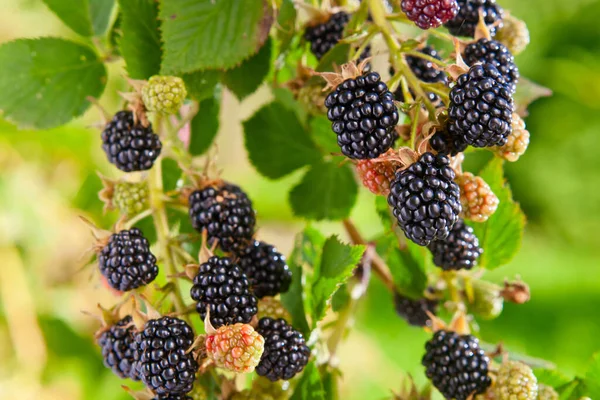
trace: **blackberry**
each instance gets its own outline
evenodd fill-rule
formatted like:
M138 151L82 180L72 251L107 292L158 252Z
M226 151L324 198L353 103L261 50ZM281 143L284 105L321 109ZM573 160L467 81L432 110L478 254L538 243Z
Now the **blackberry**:
M454 137L445 129L436 132L429 140L429 143L432 149L437 152L446 155L454 156L461 152L465 151L468 145L462 141L459 137Z
M210 321L215 328L236 323L249 323L254 315L258 312L256 297L250 293L248 279L239 266L233 262L230 258L213 256L206 262L200 265L199 270L193 281L193 285L190 291L191 296L197 303L196 308L203 320L206 316L207 306L210 307Z
M423 58L415 56L406 56L406 63L418 79L427 83L434 83L441 82L447 84L448 79L444 71L435 68L434 63ZM439 53L434 48L427 46L417 51L423 54L441 60ZM397 101L403 102L405 101L401 86L399 86L394 95ZM439 97L434 93L427 93L430 101L434 103L439 102ZM390 74L394 75L395 73L394 69L390 67Z
M514 112L512 122L512 133L507 137L507 141L503 146L495 148L495 153L502 158L512 162L517 161L526 151L530 141L530 134L526 127L525 123L521 117Z
M165 396L157 396L152 399L153 400L193 400L192 397L185 395L167 395Z
M191 391L193 386L198 365L192 353L186 353L194 341L194 333L192 329L185 321L172 317L162 317L158 319L150 320L144 325L144 329L136 336L139 360L138 369L143 382L160 397L169 398L175 398Z
M514 105L510 91L506 85L506 80L493 64L473 65L468 72L459 76L455 86L450 90L450 104L448 109L449 117L448 130L452 137L463 142L475 147L502 146L507 142L507 138L511 132L512 116Z
M474 37L476 28L479 21L479 10L481 9L483 13L485 23L492 37L495 35L497 29L502 26L501 22L504 14L503 8L496 4L496 0L457 0L458 4L460 8L457 15L452 19L444 24L451 34L457 36L463 36Z
M134 123L133 112L124 110L117 113L110 122L108 122L101 135L103 144L102 147L107 156L109 161L122 171L127 172L148 170L152 167L154 162L161 153L162 145L158 136L153 131L151 126L145 127L138 123Z
M328 110L327 115L332 124L332 129L337 135L338 144L343 154L350 158L357 159L375 158L392 147L396 138L395 127L399 119L399 114L394 102L394 97L377 72L368 72L358 77L345 80L331 93L326 97L325 104Z
M108 243L101 249L98 255L99 268L101 273L106 277L107 281L111 287L119 291L129 291L148 284L154 280L158 273L158 268L156 264L156 258L150 251L149 242L138 228L134 228L127 230L123 230L110 236Z
M394 293L394 301L396 312L411 325L416 326L427 326L431 325L431 319L427 313L428 311L435 316L439 302L437 300L422 298L416 300L403 296L398 293Z
M297 331L283 319L274 319L266 317L259 320L257 331L265 340L264 351L260 362L256 368L258 375L263 376L273 381L282 379L287 381L303 370L307 363L310 355L310 350L307 346L303 335Z
M242 251L239 256L239 265L248 278L251 289L255 296L260 299L266 296L274 296L280 293L287 292L291 283L292 275L284 256L276 250L276 248L262 241L254 241L253 244Z
M434 264L439 267L445 270L457 270L464 269L468 270L476 266L479 257L483 251L479 246L479 242L471 227L465 224L463 220L459 220L451 230L449 236L443 240L432 241L428 247L433 255Z
M101 349L105 366L113 371L118 376L122 378L130 378L136 380L140 379L133 366L135 359L133 344L136 332L131 316L126 316L108 329L102 332L97 341Z
M310 42L312 52L319 60L341 40L345 26L346 26L350 19L350 15L346 12L340 11L330 16L330 18L324 23L319 24L306 28L304 38Z
M433 384L447 399L466 400L472 395L482 393L491 385L491 379L488 374L489 359L479 345L478 339L470 335L460 335L454 332L440 330L434 334L433 338L426 343L426 352L421 362L426 368L426 374Z
M494 65L504 77L511 92L515 93L517 84L520 76L518 68L514 61L514 57L507 47L498 41L484 38L467 45L463 53L464 61L469 65L473 65L476 63L488 63Z
M251 201L243 190L238 186L225 182L220 182L192 192L189 198L189 213L193 227L200 232L207 230L209 245L217 242L222 250L227 252L246 247L250 242L254 233L255 223L255 213Z
M454 182L455 174L450 166L448 157L441 154L424 153L417 161L404 170L396 172L396 177L390 187L388 202L391 207L400 227L409 239L422 246L429 244L432 240L442 240L448 237L453 226L458 221L461 210L460 200L460 191L458 185Z
M414 22L419 28L423 29L436 28L455 17L459 10L459 6L456 0L402 0L401 5L402 11L407 15L408 19Z

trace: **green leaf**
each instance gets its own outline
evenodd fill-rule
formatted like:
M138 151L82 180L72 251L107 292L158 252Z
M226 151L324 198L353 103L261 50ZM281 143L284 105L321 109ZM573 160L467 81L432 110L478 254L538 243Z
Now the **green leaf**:
M365 250L365 246L360 245L356 246L348 245L343 243L335 236L331 236L326 241L323 247L321 261L315 267L312 286L312 304L313 328L317 322L323 319L330 304L331 298L341 285L345 283L352 275L353 270L359 262Z
M330 121L324 116L315 116L309 120L309 127L312 137L319 147L321 147L325 153L340 153L340 148L337 143L337 135L332 130Z
M257 90L269 72L271 62L272 42L269 38L257 53L245 61L239 66L233 69L226 71L223 76L223 82L235 95L240 101Z
M552 91L525 78L521 77L514 98L516 106L515 112L522 116L527 114L527 107L536 100L543 97L548 97L552 95Z
M147 79L160 73L160 69L162 53L160 34L160 23L158 19L158 2L151 0L119 0L119 4L121 12L121 37L119 41L120 51L125 61L127 71L130 77L134 79Z
M595 353L592 358L591 362L584 378L584 383L588 391L587 395L593 399L600 399L600 353Z
M172 191L176 189L178 181L182 178L182 172L178 164L174 159L168 158L164 158L162 162L162 175L164 190L166 192Z
M278 179L306 165L317 162L321 159L321 154L293 111L289 110L279 103L270 103L262 108L244 123L245 144L249 154L250 161L261 174L272 179Z
M268 1L211 0L170 0L161 2L160 18L163 22L164 56L162 69L166 73L184 73L206 69L231 69L258 51L267 38L272 21L271 7Z
M479 172L479 176L487 182L500 201L497 211L484 223L473 223L472 225L484 251L480 259L480 266L490 269L496 268L509 262L517 252L522 240L525 223L525 217L518 203L513 201L511 191L503 176L503 162L498 158L494 158Z
M307 122L308 114L307 110L294 98L294 94L287 88L282 87L272 88L272 92L276 103L279 103L289 110L297 114L298 119L303 126L305 126Z
M335 292L331 300L331 304L333 312L337 312L344 309L348 305L351 298L348 288L346 284L344 284Z
M312 359L306 366L290 400L324 400L325 393L319 372Z
M67 26L78 34L87 37L95 35L97 36L105 33L115 4L115 0L43 0L50 10L54 12Z
M200 101L212 97L214 94L215 88L219 80L220 75L218 71L214 70L208 70L204 71L198 71L191 73L182 75L189 97L195 100Z
M0 108L4 113L4 117L15 122L21 127L32 126L38 128L49 128L59 126L82 114L89 108L90 104L86 97L99 97L103 91L106 83L106 69L95 53L88 47L67 40L55 38L43 38L39 39L20 39L0 45Z
M388 265L398 292L403 295L415 299L422 298L427 285L427 280L426 267L423 255L420 253L427 250L411 243L407 243L408 248L401 250L399 249L395 238L391 238L392 244L388 249L386 256L386 261Z
M534 373L538 381L538 383L542 383L555 388L562 386L570 382L571 379L557 370L540 368L534 369Z
M316 69L319 72L329 72L334 71L334 66L341 66L347 62L350 50L350 45L345 43L338 43L322 57Z
M338 220L347 217L350 213L356 201L358 189L353 173L349 165L340 166L338 162L329 161L316 164L311 167L298 185L294 187L290 193L290 202L295 215L314 220Z
M191 132L189 148L189 152L194 156L201 155L209 149L217 134L219 128L220 94L217 90L214 97L208 98L199 103L199 111L194 117L191 122Z
M276 35L279 41L279 52L281 53L287 50L295 33L295 29L297 13L293 0L283 0L279 9L277 20L277 24L278 28L276 32Z

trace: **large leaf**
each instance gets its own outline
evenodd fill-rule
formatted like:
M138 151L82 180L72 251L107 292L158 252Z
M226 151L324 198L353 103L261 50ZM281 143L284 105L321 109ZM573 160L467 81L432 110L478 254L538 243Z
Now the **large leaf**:
M484 251L480 259L480 265L489 269L494 269L509 262L517 252L522 240L525 223L525 217L518 203L513 201L511 191L503 176L503 162L498 158L493 158L478 174L487 182L500 201L497 211L484 223L473 223L474 230Z
M106 70L100 59L90 48L67 40L55 38L43 38L41 39L21 39L3 44L0 48L0 108L4 113L4 117L15 122L21 126L32 126L38 128L49 128L59 126L84 113L90 105L86 97L99 97L106 84Z
M162 54L158 15L158 3L153 0L119 0L119 4L121 12L121 36L119 41L120 51L125 61L127 71L130 77L136 79L147 79L154 75L159 74Z
M398 292L405 296L415 299L422 298L427 285L427 278L425 260L421 253L426 249L408 242L406 249L400 249L395 238L390 238L392 243L389 247L386 256L387 265L388 265Z
M249 154L250 161L262 175L272 179L278 179L306 165L317 162L322 158L321 154L307 132L301 124L295 113L279 103L270 103L262 108L248 120L244 122L245 144Z
M305 175L299 184L293 188L290 194L290 202L295 215L314 220L321 220L325 219L334 220L343 219L349 215L356 201L358 189L353 173L349 165L341 165L333 160L313 165Z
M212 97L214 94L215 89L220 77L219 71L213 70L207 70L205 71L198 71L182 75L189 97L199 101Z
M269 71L271 63L272 41L269 39L261 48L258 53L254 55L245 61L239 66L224 73L223 80L224 84L235 94L237 98L241 100L256 91L267 75Z
M293 0L283 0L278 11L276 36L279 40L279 52L281 53L285 51L289 46L295 33L295 29L297 13Z
M219 91L215 91L215 96L205 99L199 103L199 111L194 117L191 122L191 132L189 148L189 152L194 156L202 154L208 150L216 137L219 127L220 97Z
M327 239L323 247L320 263L317 264L313 275L312 292L312 305L313 327L319 321L324 318L332 297L339 287L351 277L352 272L359 262L365 250L365 246L354 246L341 243L335 235Z
M312 138L323 150L326 153L340 153L340 148L337 142L337 135L332 130L330 121L324 116L314 116L309 121L309 126Z
M306 366L290 400L325 400L324 395L325 395L320 375L313 359Z
M592 358L592 360L585 375L584 380L585 385L588 392L586 393L590 398L595 399L600 399L600 353L596 353Z
M272 14L270 2L266 0L245 1L235 0L169 0L162 2L160 16L163 23L164 54L163 69L165 73L185 73L203 69L229 69L238 65L244 60L256 53L267 38L272 21Z
M84 36L102 35L106 30L115 4L115 0L42 0L66 25L78 34Z

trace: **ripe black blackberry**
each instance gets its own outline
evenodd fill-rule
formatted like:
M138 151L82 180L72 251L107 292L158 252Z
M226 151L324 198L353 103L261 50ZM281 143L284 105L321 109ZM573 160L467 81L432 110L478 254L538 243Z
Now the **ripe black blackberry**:
M481 255L483 251L479 246L479 242L471 227L465 224L461 218L454 226L446 239L440 240L432 241L428 247L433 255L434 264L445 270L457 270L464 269L468 270L477 265L478 259Z
M426 374L433 384L447 399L466 400L472 395L482 393L491 385L491 379L488 374L489 359L479 345L478 339L470 335L460 335L454 332L440 330L434 334L433 338L426 343L426 352L421 362L426 368Z
M133 112L124 110L116 113L112 120L108 122L101 135L103 144L102 147L111 163L124 172L141 171L150 169L155 161L161 153L162 145L158 136L153 131L151 126L145 127L139 123L135 124Z
M473 65L476 63L488 63L494 65L504 77L511 92L514 93L520 76L518 68L514 61L514 57L507 47L501 43L495 40L490 40L483 38L467 45L463 53L463 60L469 65Z
M482 10L484 17L484 21L492 37L495 35L497 29L501 27L504 13L503 8L496 4L496 0L457 0L459 7L458 14L444 25L452 35L474 37L476 27L479 21L479 10Z
M503 146L512 131L512 116L514 105L510 91L506 85L506 80L497 68L491 64L473 65L467 73L460 75L455 85L450 92L450 102L448 110L449 119L448 130L452 137L475 147Z
M123 230L110 236L108 243L101 248L98 255L98 260L100 272L105 276L110 286L119 291L129 291L152 282L156 277L158 273L158 268L156 264L156 258L150 251L149 242L138 228L133 228L128 230Z
M135 359L133 344L136 331L134 324L133 326L131 316L127 316L102 332L97 341L101 348L104 364L108 368L109 368L118 376L122 378L130 378L136 380L140 379L133 366Z
M256 368L258 375L266 377L272 381L281 380L288 380L300 372L307 364L310 354L310 350L306 345L305 339L301 333L297 331L283 319L274 319L266 317L259 320L257 331L265 340L264 351L259 364Z
M375 158L384 153L393 146L396 137L395 128L399 118L398 111L394 103L394 97L377 72L369 72L357 77L345 80L331 93L326 97L325 104L328 110L327 116L332 123L332 129L337 135L338 144L343 154L350 158L357 159Z
M256 297L250 292L248 279L239 266L233 262L230 258L213 256L206 262L200 265L199 270L193 281L193 285L190 291L191 296L197 303L196 308L203 320L206 316L208 306L210 309L210 321L215 328L236 323L249 323L254 315L258 312Z
M185 395L169 395L165 396L157 396L152 399L153 400L193 400L193 398L189 396Z
M419 28L423 29L436 28L455 17L460 9L456 0L402 0L401 5L402 10L410 20L414 22Z
M217 242L222 250L227 252L244 248L249 245L254 233L255 223L255 213L251 201L243 190L238 186L225 182L220 182L192 192L189 198L189 213L193 227L200 232L206 229L209 245Z
M312 52L319 60L341 40L345 26L349 23L350 16L347 12L340 11L330 16L326 22L306 28L304 38L310 42Z
M427 326L431 325L431 319L427 313L428 312L434 315L436 314L439 302L437 300L422 298L416 300L403 296L398 293L394 293L394 303L397 314L407 321L410 325L417 326Z
M408 66L418 79L427 83L434 83L441 82L447 84L448 79L444 71L435 68L434 63L423 58L414 56L406 56L406 61ZM427 55L436 59L441 60L439 53L433 48L429 46L427 46L419 50L420 53ZM394 93L395 99L401 102L405 101L401 86L400 85ZM427 93L430 101L434 103L438 101L439 97L434 93ZM394 75L396 71L392 68L390 68L390 74Z
M255 241L252 245L243 250L239 255L239 265L248 278L251 290L258 299L268 296L273 296L288 291L291 281L292 275L284 256L276 250L276 248L264 242Z
M404 170L397 172L395 180L391 184L387 202L393 209L393 214L397 218L399 225L409 239L422 246L428 245L431 241L445 239L458 219L461 211L460 192L458 185L454 182L455 174L450 166L448 157L442 154L424 153L417 161Z
M192 329L185 321L172 317L162 317L158 319L150 320L144 325L144 329L136 336L139 360L138 369L143 382L159 396L169 396L184 395L192 390L198 365L192 353L186 353L194 341L194 333Z
M467 149L467 144L462 141L459 137L454 137L446 130L440 130L435 133L429 140L430 145L433 150L437 152L442 154L454 156L463 151Z

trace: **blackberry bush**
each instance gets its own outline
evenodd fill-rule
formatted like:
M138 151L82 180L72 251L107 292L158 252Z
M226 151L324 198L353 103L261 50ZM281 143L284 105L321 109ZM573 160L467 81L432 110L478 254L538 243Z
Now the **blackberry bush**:
M439 304L440 303L436 300L426 298L414 299L409 298L396 293L394 296L394 303L397 314L407 321L410 325L417 326L426 326L431 325L431 319L428 313L435 315Z

